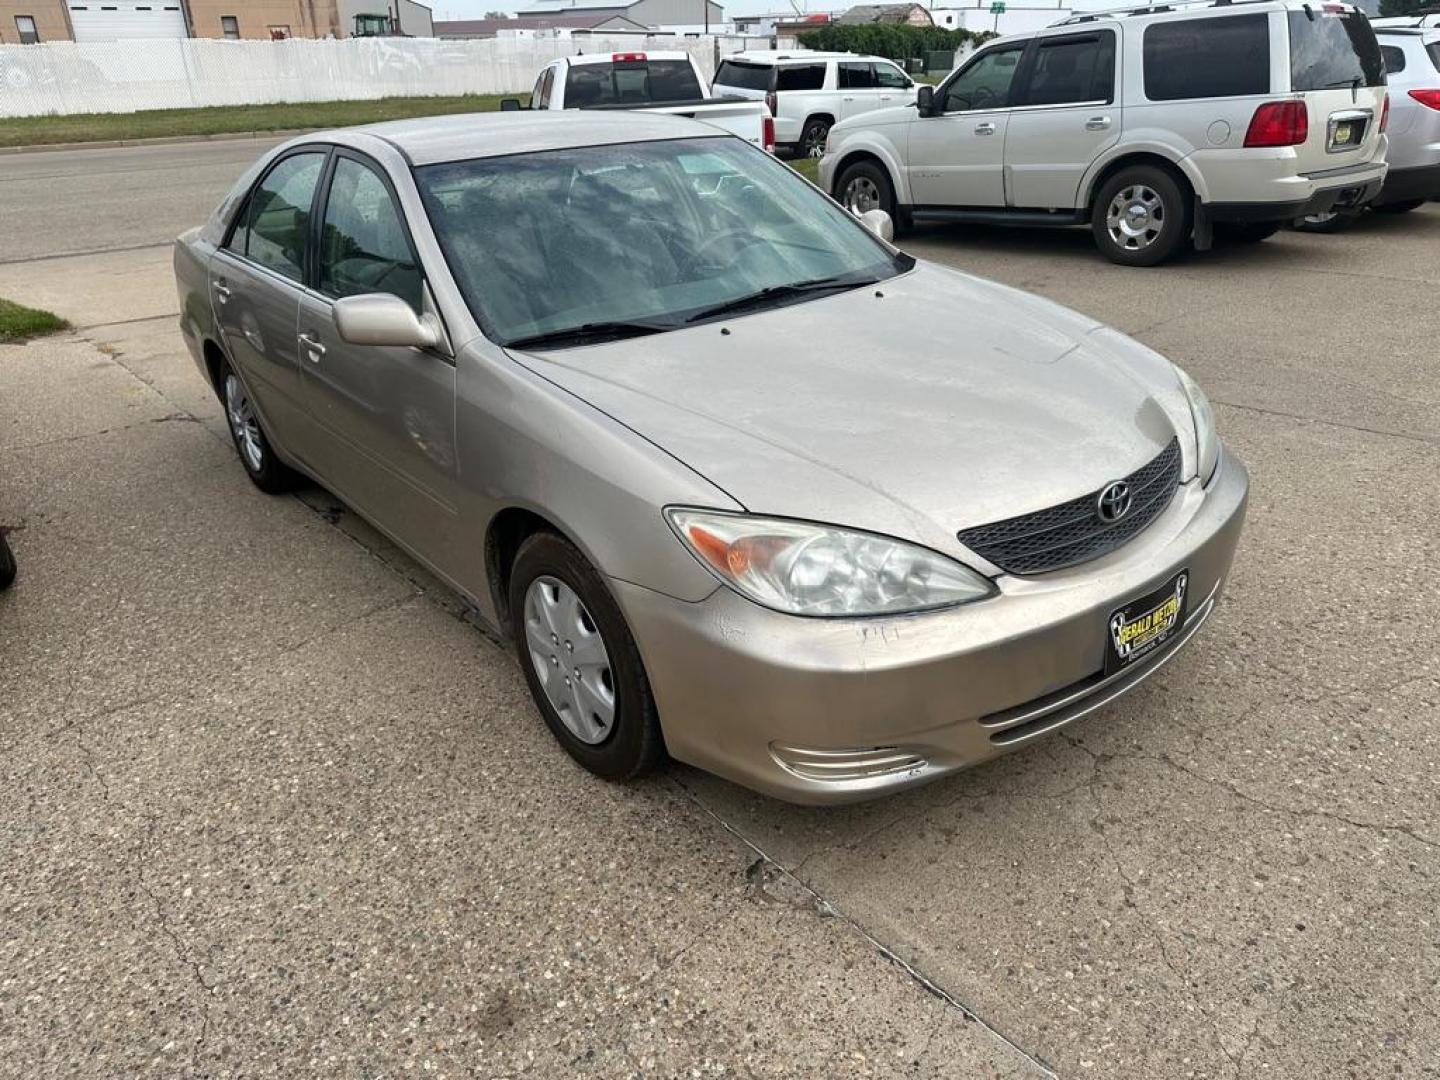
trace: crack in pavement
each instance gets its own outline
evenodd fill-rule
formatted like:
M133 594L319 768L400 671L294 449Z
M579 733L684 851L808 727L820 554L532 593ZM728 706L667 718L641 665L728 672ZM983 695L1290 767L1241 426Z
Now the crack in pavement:
M1051 1080L1059 1080L1055 1068L1036 1055L1027 1051L868 931L862 925L768 854L747 836L704 802L680 778L671 776L671 782L703 812L767 866L771 867L791 885L812 898L816 912L840 921L884 958L899 969L924 991L959 1013L963 1020L977 1024L991 1036Z
M1417 443L1426 446L1440 445L1440 436L1400 432L1353 424L1274 409L1238 403L1214 397L1213 402L1226 407L1262 415L1282 418Z

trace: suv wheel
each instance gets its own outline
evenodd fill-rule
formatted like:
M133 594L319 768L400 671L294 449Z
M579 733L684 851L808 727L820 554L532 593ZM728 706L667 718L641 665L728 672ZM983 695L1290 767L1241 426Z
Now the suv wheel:
M537 533L524 542L514 560L508 591L511 631L531 694L552 734L578 763L603 779L629 781L651 771L666 758L658 713L637 647L620 610L597 571L572 544L554 533Z
M1131 266L1154 266L1173 256L1191 234L1193 209L1188 194L1168 172L1153 166L1134 166L1120 171L1104 183L1097 194L1092 213L1092 231L1101 253L1117 264Z
M836 199L850 212L857 215L876 209L884 210L894 221L896 217L896 204L893 186L884 168L872 161L861 161L848 166L841 175L836 185Z
M800 149L802 156L818 159L824 155L829 132L832 126L832 122L823 118L810 118L806 123L802 131L800 143Z

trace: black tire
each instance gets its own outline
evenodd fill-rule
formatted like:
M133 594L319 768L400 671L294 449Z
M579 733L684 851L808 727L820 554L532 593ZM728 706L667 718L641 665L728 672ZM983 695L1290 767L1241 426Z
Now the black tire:
M1252 244L1262 242L1275 234L1281 228L1282 222L1259 222L1253 223L1219 222L1212 226L1214 235L1216 239L1229 244Z
M824 117L812 117L807 119L802 131L800 141L797 146L797 156L816 158L823 156L830 129L834 122Z
M1299 218L1292 225L1296 231L1321 234L1334 234L1342 232L1350 228L1360 216L1360 212L1355 210L1334 210Z
M658 714L638 649L618 606L598 573L572 544L554 533L540 532L524 540L514 560L508 590L510 628L524 676L543 719L563 748L583 767L603 779L618 782L630 781L651 772L667 759ZM586 742L571 731L549 699L532 660L526 623L526 600L531 584L542 578L557 579L575 592L601 639L608 661L609 685L614 697L614 717L601 742ZM566 643L556 641L557 653Z
M248 405L248 392L226 362L221 361L217 373L218 391L234 446L241 463L252 482L261 490L269 494L279 494L292 489L298 478L297 474L280 460L275 453L252 405ZM250 443L241 431L242 419L236 412L235 392L249 410Z
M0 532L0 590L6 589L14 582L17 572L17 564L3 532Z
M884 167L872 160L862 160L846 166L836 182L834 197L845 207L856 214L871 209L882 209L890 216L897 231L903 226L897 209L894 187Z
M1137 165L1122 169L1103 184L1096 194L1091 219L1092 232L1098 248L1107 259L1119 265L1145 267L1157 265L1175 256L1190 239L1193 225L1193 201L1190 192L1171 173L1157 166ZM1147 190L1156 197L1158 213L1152 210L1152 217L1139 219L1145 223L1159 222L1152 234L1134 238L1134 247L1111 236L1109 218L1110 205L1127 189Z
M1419 208L1425 204L1426 200L1422 199L1413 199L1377 205L1373 207L1377 212L1387 214L1401 214L1410 212Z

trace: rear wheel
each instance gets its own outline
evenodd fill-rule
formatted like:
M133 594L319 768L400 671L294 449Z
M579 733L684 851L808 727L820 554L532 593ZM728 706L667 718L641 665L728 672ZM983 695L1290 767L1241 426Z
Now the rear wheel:
M1112 262L1129 266L1154 266L1177 254L1191 233L1193 209L1189 195L1171 174L1158 167L1141 165L1123 169L1104 183L1097 194L1092 212L1092 232L1102 254Z
M246 472L254 484L264 492L272 494L282 493L294 485L297 475L277 458L261 426L259 416L245 386L227 364L222 363L219 372L220 390L228 424L237 453Z
M893 186L884 168L872 161L863 160L846 167L836 185L836 199L848 210L857 215L876 209L884 210L892 219L896 220L896 202Z
M513 563L508 596L512 636L534 700L552 734L578 763L603 779L629 781L651 771L666 758L657 711L638 650L621 611L597 571L571 543L552 533L539 533L524 541Z
M1281 222L1234 223L1230 222L1220 222L1213 225L1214 237L1224 242L1234 244L1250 244L1262 242L1275 234L1281 227Z
M1297 231L1316 233L1331 234L1341 232L1349 228L1359 216L1359 211L1351 210L1333 209L1308 215L1297 220L1293 226Z
M13 582L17 573L17 564L3 532L0 532L0 590L8 588Z
M1423 206L1426 200L1422 199L1416 199L1389 203L1373 207L1377 212L1388 214L1400 214L1410 212Z
M810 158L818 158L824 155L829 132L833 125L831 121L822 117L815 117L807 120L803 128L799 146L801 155Z

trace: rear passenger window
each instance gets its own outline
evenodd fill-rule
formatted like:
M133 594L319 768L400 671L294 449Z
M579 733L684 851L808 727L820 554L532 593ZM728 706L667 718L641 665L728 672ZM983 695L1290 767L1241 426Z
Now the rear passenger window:
M391 293L406 301L419 314L422 308L422 278L410 248L403 221L386 185L372 169L350 158L337 159L326 208L320 258L320 291L334 298L373 293Z
M1381 45L1381 53L1385 69L1388 74L1397 74L1403 72L1406 66L1405 55L1402 49L1398 47Z
M804 64L777 68L776 91L805 91L822 89L825 81L825 64Z
M868 63L859 63L843 62L838 65L839 73L839 88L844 89L873 89L878 87L873 65Z
M1111 102L1113 98L1115 69L1115 36L1109 32L1081 37L1044 38L1040 43L1024 104L1031 105L1055 105L1086 102Z
M273 167L253 193L228 245L229 249L296 282L304 281L304 257L315 190L326 159L324 152L307 152L287 157Z
M1152 25L1143 32L1143 60L1145 96L1153 101L1260 95L1270 93L1270 37L1268 16L1263 14L1176 20Z

